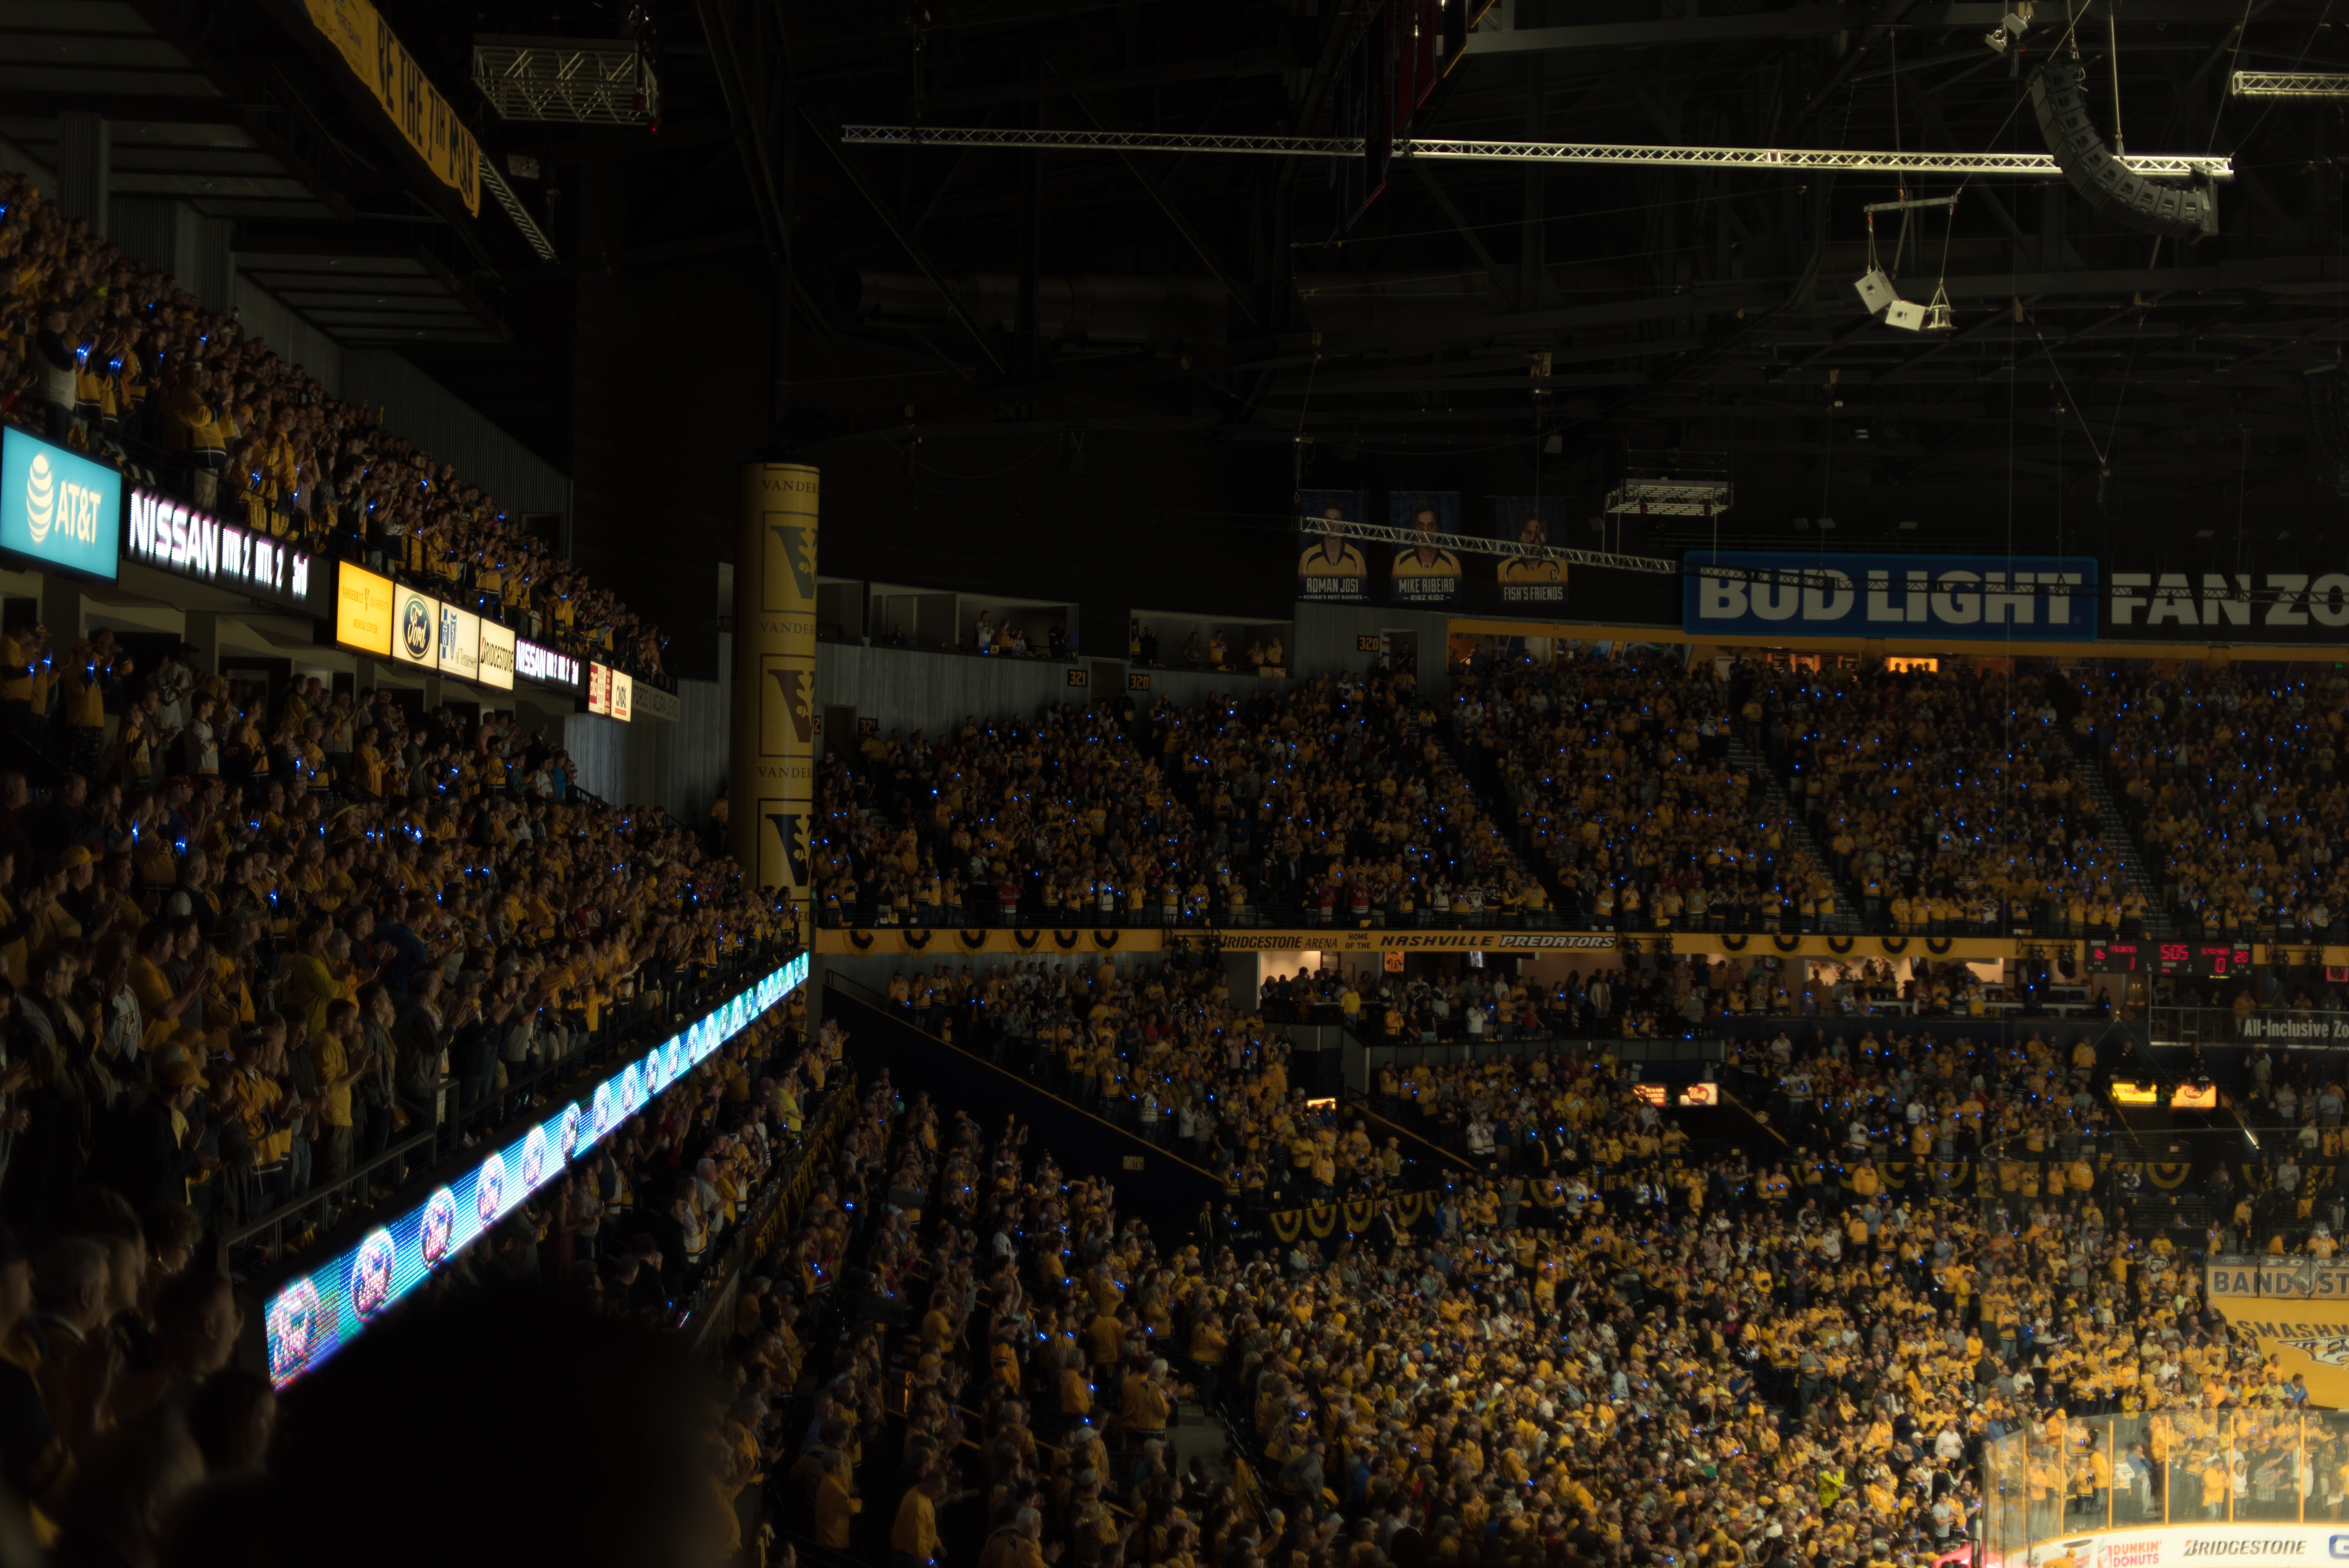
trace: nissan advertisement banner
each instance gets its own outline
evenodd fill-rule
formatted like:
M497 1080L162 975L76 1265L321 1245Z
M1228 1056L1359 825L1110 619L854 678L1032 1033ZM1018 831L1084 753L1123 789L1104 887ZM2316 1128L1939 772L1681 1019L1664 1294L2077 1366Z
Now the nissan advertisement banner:
M129 528L123 541L123 554L132 561L180 576L303 613L323 614L331 602L336 562L330 558L314 559L309 553L172 499L139 488L130 491Z

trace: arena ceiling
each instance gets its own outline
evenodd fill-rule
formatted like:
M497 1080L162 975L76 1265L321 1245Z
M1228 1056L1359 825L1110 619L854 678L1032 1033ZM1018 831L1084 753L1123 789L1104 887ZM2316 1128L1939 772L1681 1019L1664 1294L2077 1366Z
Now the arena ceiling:
M773 433L820 461L925 441L1057 438L1077 466L1093 432L1245 454L1284 474L1371 455L1511 460L1597 487L1644 457L1718 453L1746 496L1727 531L1784 538L1791 520L1836 513L1862 534L1932 506L2005 520L2018 493L2115 521L2119 494L2159 500L2166 527L2306 534L2338 509L2338 473L2310 429L2306 374L2336 365L2349 331L2340 193L2344 101L2232 97L2233 72L2349 70L2349 5L2323 0L2040 0L2030 32L2003 53L1983 42L2009 7L1991 0L1492 0L1412 125L1418 137L1951 151L2045 151L2025 83L2068 29L2107 141L2116 108L2129 151L2231 158L2214 237L2162 240L2103 220L2060 179L1612 166L1558 168L1397 159L1381 194L1350 229L1333 224L1330 160L1320 157L843 146L843 125L1330 135L1342 67L1376 13L1370 0L905 0L858 7L782 0L660 0L633 11L588 0L386 0L382 10L475 126L512 187L553 242L547 260L488 201L472 222L363 195L378 228L431 245L452 281L510 321L582 276L631 277L690 294L715 268L750 268L791 307L782 357L737 333L727 352L761 361ZM658 81L657 125L566 125L498 119L467 86L474 40L494 35L639 44ZM1911 300L1946 289L1955 329L1906 334L1866 315L1852 285L1868 263L1867 204L1957 194L1956 207L1882 215L1876 245ZM325 147L371 170L381 160L348 103L305 92ZM246 226L283 253L332 224L256 216ZM195 27L193 1L140 0L139 14ZM517 328L524 347L571 325L560 311ZM580 211L617 193L622 217L583 227Z
M2062 181L1625 167L1556 169L1398 160L1380 197L1349 231L1333 234L1329 159L841 146L843 124L1330 135L1339 68L1375 9L1363 0L1246 5L946 0L880 9L705 0L656 11L662 132L595 129L543 137L554 158L616 156L667 199L645 209L616 265L660 267L714 245L785 251L796 316L784 428L801 445L1112 427L1221 443L1475 453L1522 444L1596 476L1641 452L1721 452L1746 480L1839 469L1877 490L1957 487L1985 499L2065 476L2088 501L2106 480L2230 493L2310 471L2303 372L2336 362L2344 335L2338 101L2232 98L2233 71L2349 68L2349 13L2319 0L2098 0L2070 25L2108 139L2115 92L2128 149L2231 157L2215 238L2161 241L2100 220ZM2045 150L2024 83L2067 26L2060 3L2004 54L1983 42L2008 6L1969 0L1776 5L1702 0L1495 0L1413 124L1419 137L1920 150ZM1957 207L1880 218L1877 246L1912 299L1945 285L1956 329L1904 334L1865 315L1852 285L1867 263L1866 204L1956 193Z

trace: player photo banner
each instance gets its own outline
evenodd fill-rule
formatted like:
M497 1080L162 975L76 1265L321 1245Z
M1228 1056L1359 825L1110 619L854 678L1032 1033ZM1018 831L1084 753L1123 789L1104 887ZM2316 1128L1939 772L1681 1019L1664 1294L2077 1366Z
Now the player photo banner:
M1459 555L1431 542L1423 545L1394 547L1391 567L1391 603L1397 605L1423 606L1452 604L1460 599L1464 571ZM1424 536L1457 534L1460 531L1460 497L1456 491L1391 491L1388 496L1390 526Z
M1314 603L1367 603L1370 573L1360 543L1340 535L1307 530L1299 532L1298 600ZM1367 520L1366 491L1310 490L1297 492L1297 514L1301 518L1361 522Z
M1500 602L1504 606L1560 609L1566 604L1568 575L1567 563L1533 553L1500 557L1495 567ZM1565 508L1560 497L1494 497L1494 537L1534 552L1553 544L1560 535Z

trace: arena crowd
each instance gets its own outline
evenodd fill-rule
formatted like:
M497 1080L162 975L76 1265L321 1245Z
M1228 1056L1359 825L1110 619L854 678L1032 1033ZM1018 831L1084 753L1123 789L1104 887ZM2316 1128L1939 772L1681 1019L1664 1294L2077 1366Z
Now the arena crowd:
M205 510L245 524L253 532L391 573L566 652L643 675L660 674L664 634L559 557L479 488L387 428L385 411L333 398L316 378L250 334L237 313L211 310L164 272L132 258L67 217L23 174L0 171L0 418L114 462Z

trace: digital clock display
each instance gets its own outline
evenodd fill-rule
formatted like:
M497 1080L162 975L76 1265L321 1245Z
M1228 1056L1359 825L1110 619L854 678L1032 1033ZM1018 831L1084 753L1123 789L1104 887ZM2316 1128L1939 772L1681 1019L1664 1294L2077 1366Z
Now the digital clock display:
M2105 973L2180 975L2195 977L2224 977L2248 970L2251 965L2251 949L2247 943L2189 941L2128 942L2091 941L2088 945L2089 968Z

